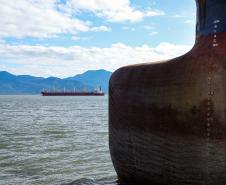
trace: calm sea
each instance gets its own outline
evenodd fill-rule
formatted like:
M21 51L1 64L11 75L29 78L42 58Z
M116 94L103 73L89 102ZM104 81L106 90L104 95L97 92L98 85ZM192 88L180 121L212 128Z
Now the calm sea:
M110 158L108 146L108 113L107 96L103 97L42 97L37 95L35 96L0 96L0 184L3 185L11 184L16 185L38 185L42 184L46 185L51 184L95 185L104 184L115 185L117 180Z

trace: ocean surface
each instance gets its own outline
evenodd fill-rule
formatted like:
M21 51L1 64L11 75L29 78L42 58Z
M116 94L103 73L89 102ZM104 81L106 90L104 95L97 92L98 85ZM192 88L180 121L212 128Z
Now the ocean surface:
M43 97L38 95L32 96L24 96L0 96L0 185L56 185L60 184L65 185L116 185L117 178L112 164L110 158L108 143L108 100L107 96L103 97Z

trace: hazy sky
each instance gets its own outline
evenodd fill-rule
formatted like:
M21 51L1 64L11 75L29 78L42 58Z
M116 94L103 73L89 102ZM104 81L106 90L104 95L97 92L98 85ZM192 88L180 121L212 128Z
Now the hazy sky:
M72 76L90 69L104 69L112 71L122 66L130 64L148 62L175 57L187 52L194 45L196 11L195 0L86 0L1 0L0 13L0 71L5 70L15 74L28 74L38 76L54 76L63 77Z

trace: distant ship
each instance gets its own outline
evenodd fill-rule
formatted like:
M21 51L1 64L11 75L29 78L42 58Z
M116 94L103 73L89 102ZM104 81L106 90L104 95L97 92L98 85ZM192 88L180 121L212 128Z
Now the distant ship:
M64 91L43 91L41 92L42 96L103 96L105 95L103 91L102 92L101 87L98 88L93 91L90 92L86 91L88 92L84 91L66 91L64 88Z

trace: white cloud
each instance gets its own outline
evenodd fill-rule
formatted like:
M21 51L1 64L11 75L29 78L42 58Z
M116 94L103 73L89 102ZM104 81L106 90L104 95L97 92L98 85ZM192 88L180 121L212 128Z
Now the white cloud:
M170 17L174 18L177 18L182 19L185 24L193 24L194 26L196 19L196 13L194 12L181 11L181 12L175 14Z
M77 11L88 11L93 13L100 17L104 17L105 18L109 21L116 22L128 21L133 22L141 21L142 19L146 17L150 17L164 15L164 12L159 10L154 10L150 9L142 11L131 6L130 0L78 0L69 0L67 3L67 9L69 9L68 12L73 12L73 10Z
M179 12L178 12L171 16L173 18L185 18L189 16L190 14L191 16L191 12L188 12L184 10L183 10Z
M77 36L73 36L70 38L74 41L82 40L81 39L81 38Z
M195 21L190 19L188 19L183 22L186 24L195 24Z
M0 44L6 43L5 42L5 40L1 40L0 38Z
M94 27L90 29L91 31L96 32L109 32L112 30L108 27L104 26L99 26L101 27Z
M6 67L5 65L1 65L0 63L0 71L5 71Z
M123 25L122 30L130 31L134 31L137 30L133 27L124 26Z
M144 27L146 30L150 30L154 29L154 27L149 25L145 25Z
M158 32L154 31L149 33L150 36L154 36L158 34Z
M126 26L124 26L123 25L122 30L130 30L130 27Z
M79 37L75 35L71 37L71 40L76 41L84 41L92 39L92 37Z
M59 11L61 4L57 3L57 0L38 0L40 1L32 0L22 0L18 1L10 0L1 0L0 13L0 38L9 37L19 37L17 38L26 37L36 37L40 38L51 37L55 37L59 34L66 33L76 34L77 32L100 31L108 31L107 27L103 26L98 27L94 27L89 23L75 18L61 11Z
M39 76L57 76L61 77L70 76L83 72L90 69L98 69L103 68L108 70L113 71L122 66L139 63L159 61L160 60L172 58L183 54L191 48L191 46L183 45L177 45L163 42L154 48L147 45L137 47L133 47L120 43L114 44L110 47L106 48L101 48L95 47L87 48L79 46L63 47L29 46L31 45L16 45L0 44L0 49L1 61L6 61L0 65L0 70L7 70L10 72L17 74L29 74ZM16 65L18 67L12 67ZM3 65L5 66L3 69Z

